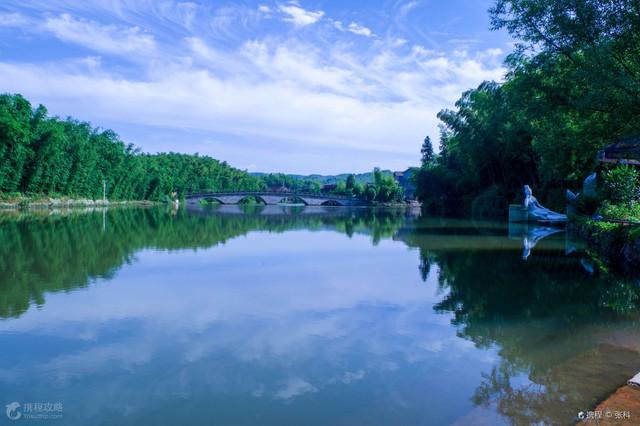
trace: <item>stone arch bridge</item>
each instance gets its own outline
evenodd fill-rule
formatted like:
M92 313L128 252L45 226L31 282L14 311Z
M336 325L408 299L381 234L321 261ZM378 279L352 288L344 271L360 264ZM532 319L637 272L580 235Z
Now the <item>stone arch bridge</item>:
M202 200L216 201L222 204L239 204L248 197L253 197L267 205L273 205L285 203L289 200L295 200L309 206L355 206L366 205L366 201L356 198L347 196L324 194L319 194L296 192L289 193L267 192L256 192L249 191L245 192L209 192L193 193L185 195L185 200L187 204L197 204Z

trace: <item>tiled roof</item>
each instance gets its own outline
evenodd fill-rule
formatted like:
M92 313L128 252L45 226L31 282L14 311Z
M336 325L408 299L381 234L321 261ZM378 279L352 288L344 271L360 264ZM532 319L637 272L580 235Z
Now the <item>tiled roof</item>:
M602 150L598 154L598 158L600 161L612 163L621 163L636 164L640 165L640 135L636 135L636 136L624 138Z

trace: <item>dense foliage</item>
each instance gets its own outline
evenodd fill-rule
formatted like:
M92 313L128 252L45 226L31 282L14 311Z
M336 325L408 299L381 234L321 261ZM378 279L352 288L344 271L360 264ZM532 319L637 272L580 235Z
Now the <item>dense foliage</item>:
M69 118L65 120L48 116L45 106L34 108L22 95L0 95L0 196L11 198L15 195L84 197L94 199L102 198L104 182L107 198L114 200L132 199L162 200L200 191L285 191L319 193L324 189L318 179L304 178L279 173L254 176L207 156L173 153L145 154L131 144L125 144L112 130L102 130ZM359 197L376 202L401 202L403 192L390 173L376 169L373 173L357 175L342 175L328 192ZM361 179L371 175L373 182L364 184Z
M519 200L522 184L530 184L547 204L560 208L565 188L578 188L581 182L596 166L596 152L616 139L640 132L640 4L632 0L577 0L569 2L556 0L498 0L490 12L494 29L506 28L520 43L506 61L508 71L504 83L486 82L462 95L454 110L444 110L438 114L442 122L440 154L434 159L426 158L417 177L418 195L428 206L456 211L505 214L507 204Z
M634 167L626 165L621 166L604 172L603 176L604 190L604 194L607 199L616 204L620 204L627 208L631 208L640 201L640 190L639 173Z
M263 182L245 172L231 167L225 163L206 156L171 153L145 154L130 144L125 144L114 131L92 128L89 124L70 119L63 120L48 116L46 108L41 105L34 109L26 99L19 95L6 95L0 95L0 193L7 194L15 193L87 197L94 199L103 197L103 180L106 184L107 197L111 199L139 199L162 200L173 194L180 196L186 193L202 190L251 190L263 188Z
M279 173L262 174L260 177L268 190L276 190L285 189L294 192L319 193L321 190L321 185L318 181L310 179L293 177L295 176Z
M336 177L335 183L321 185L318 179L301 177L279 173L275 174L265 174L260 176L268 190L277 191L303 192L312 193L326 193L361 198L371 202L390 203L403 201L404 191L395 179L391 173L375 168L371 174L372 182L359 181L358 176L351 174Z
M370 202L387 203L393 203L402 202L404 198L404 191L392 175L385 173L378 168L375 168L372 174L373 181L368 183L363 183L357 182L355 175L348 175L346 180L338 182L333 192L342 195L352 196L364 199Z

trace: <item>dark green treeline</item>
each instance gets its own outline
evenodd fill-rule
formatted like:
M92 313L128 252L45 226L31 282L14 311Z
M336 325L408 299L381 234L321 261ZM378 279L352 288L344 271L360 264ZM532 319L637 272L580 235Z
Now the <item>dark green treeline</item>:
M93 199L102 198L104 179L109 199L164 200L175 192L178 196L201 190L259 190L265 186L261 181L245 172L231 167L225 163L206 156L171 153L151 154L142 153L133 145L123 143L115 132L91 127L88 123L80 122L69 118L65 120L48 116L46 108L41 105L35 108L21 95L0 95L0 192L6 195L17 194L87 197Z
M484 82L478 88L464 92L453 110L442 110L438 116L442 123L439 156L426 155L417 181L418 196L429 206L451 212L473 213L477 216L498 214L505 215L508 203L519 201L524 183L532 185L538 196L551 207L564 208L565 189L579 189L583 179L595 169L597 151L621 138L640 134L640 3L633 0L496 0L490 13L493 29L506 29L518 43L506 61L507 74L504 83Z

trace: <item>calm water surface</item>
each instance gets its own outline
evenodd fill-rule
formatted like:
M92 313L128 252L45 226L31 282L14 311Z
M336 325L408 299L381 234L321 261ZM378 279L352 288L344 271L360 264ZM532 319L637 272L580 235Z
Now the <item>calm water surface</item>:
M0 222L0 403L20 403L21 424L216 424L427 425L572 424L578 411L590 409L635 373L640 365L640 318L636 312L639 289L634 281L611 276L562 232L540 239L546 230L509 228L503 224L418 217L407 211L269 207L254 209L227 206L208 210L129 209L53 215L2 214ZM26 419L31 403L32 415L38 403L56 404L58 419ZM0 424L11 422L1 413Z

